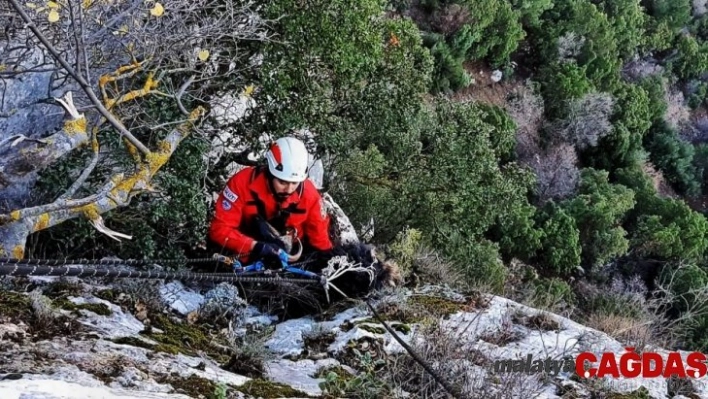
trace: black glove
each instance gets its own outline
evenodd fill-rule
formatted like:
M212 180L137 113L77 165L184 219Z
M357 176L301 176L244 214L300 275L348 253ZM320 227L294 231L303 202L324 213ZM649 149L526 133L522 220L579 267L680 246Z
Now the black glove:
M253 249L253 254L257 257L266 260L280 261L279 253L281 250L279 247L273 244L258 241L255 245Z

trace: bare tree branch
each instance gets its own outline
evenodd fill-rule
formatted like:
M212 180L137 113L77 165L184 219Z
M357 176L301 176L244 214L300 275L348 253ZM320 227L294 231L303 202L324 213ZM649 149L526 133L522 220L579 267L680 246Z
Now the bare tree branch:
M67 23L46 23L46 13L33 15L16 0L11 0L15 37L0 49L0 56L9 67L0 76L12 78L26 71L55 71L47 85L49 98L55 90L68 94L60 102L66 114L63 128L48 137L34 138L32 133L13 136L0 146L0 190L6 187L5 176L17 187L25 176L42 170L78 148L90 144L92 152L86 161L83 171L71 170L70 176L79 175L61 195L52 194L51 202L27 207L13 204L0 210L0 256L8 254L20 259L24 254L24 245L29 235L78 217L86 217L97 230L116 240L131 239L130 235L113 231L107 227L101 215L116 208L128 206L136 194L156 191L152 185L154 176L165 165L184 138L196 131L197 124L207 112L207 106L214 97L238 90L247 62L235 62L242 55L241 40L271 40L265 29L266 24L250 7L250 0L235 3L218 0L163 0L164 13L145 16L143 0L132 0L115 3L93 2L89 5L61 5L62 17L72 19ZM99 128L106 122L117 129L130 157L116 150L116 140L103 142ZM177 122L173 112L163 112L152 100L166 98L187 118ZM89 132L88 119L79 110L94 111L99 111L89 119L96 122ZM90 193L82 198L75 198L82 188ZM142 144L156 141L154 151ZM220 128L217 121L211 123L215 131Z
M99 146L97 138L97 128L94 128L94 131L92 135L92 149L94 154L88 166L84 170L80 176L64 194L57 199L62 200L69 199L73 198L75 194L87 180L89 176L95 168L98 163L99 157Z
M57 99L64 108L68 117L63 126L59 131L43 139L15 139L11 145L4 144L0 146L0 189L7 187L15 176L23 176L31 172L39 170L55 162L84 143L88 140L86 116L79 113L73 102L71 91L62 99Z
M27 235L59 224L71 219L82 216L90 220L97 229L115 239L130 237L106 228L101 215L111 210L128 205L133 197L140 192L152 190L150 183L154 176L169 159L184 138L188 136L196 123L206 112L205 108L197 107L190 115L188 121L176 128L164 139L158 145L159 151L149 153L144 163L132 174L127 176L120 174L113 176L99 193L80 200L71 200L61 199L52 204L21 210L14 211L7 215L0 215L0 237L4 238L0 246L0 254L11 253L16 257L22 258L24 251L24 245Z
M189 79L181 86L178 92L175 96L175 98L177 102L181 112L186 116L188 116L189 115L181 101L181 98L183 95L188 86L192 84L194 82L195 76L191 75Z
M97 108L103 117L144 154L148 154L149 150L122 125L103 105L97 97L86 80L74 70L64 58L60 56L58 52L47 39L42 32L39 31L33 21L23 10L16 0L8 0L12 6L20 15L25 22L27 26L42 43L54 58L79 84L91 101Z

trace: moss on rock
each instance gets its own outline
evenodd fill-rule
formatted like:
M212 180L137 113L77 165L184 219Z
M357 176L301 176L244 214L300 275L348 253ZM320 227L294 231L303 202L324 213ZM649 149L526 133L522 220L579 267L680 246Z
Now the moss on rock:
M48 297L54 299L62 297L71 296L79 296L83 290L83 286L81 282L71 282L65 279L61 279L57 281L50 284L44 289L43 294Z
M208 335L208 331L202 327L182 322L174 321L166 315L159 314L152 317L152 326L140 333L160 343L154 347L154 350L172 354L181 353L192 356L197 356L199 351L206 353L216 361L222 363L226 363L229 359L229 355L216 349L215 345L213 345L214 337ZM156 329L162 330L159 333Z
M446 317L454 313L460 312L465 310L467 303L454 301L443 297L423 295L414 295L409 300L412 305L421 307L425 309L425 311L436 317Z
M14 322L19 320L28 318L32 316L32 311L30 298L26 295L10 291L0 290L0 315L9 319Z
M154 350L156 346L136 337L121 337L110 340L117 344L131 345L131 346Z
M636 390L628 393L610 393L607 395L607 399L651 399L648 389L642 386Z
M370 324L360 324L359 327L363 330L367 331L374 334L384 334L386 333L386 329L382 327L375 326Z
M176 393L181 393L196 398L206 398L210 399L215 397L214 394L216 392L218 385L212 381L193 374L187 377L183 377L176 373L172 373L171 375L155 379L158 383L171 385Z
M61 297L53 301L53 305L58 308L70 311L76 315L80 315L80 310L84 309L103 316L110 316L112 313L111 309L105 304L101 303L96 303L76 304L71 301L65 297Z
M363 329L370 332L377 334L384 334L387 330L383 327L372 326L371 324L383 325L375 318L367 318L365 319L354 322L352 326L346 330L342 329L343 331L347 331L355 326L358 326ZM394 320L390 320L386 321L384 317L384 319L386 322L393 330L406 334L410 333L411 329L409 324L399 322Z
M256 397L269 398L283 398L308 397L310 396L306 393L286 385L263 379L253 379L238 387L238 391L242 392L242 393Z
M83 330L83 326L75 319L60 315L51 313L51 306L46 305L44 302L49 302L48 298L39 295L37 303L33 306L33 299L29 296L24 294L11 291L0 290L0 322L25 323L29 328L28 333L34 336L34 339L47 339L56 336L70 336L75 333Z
M117 292L111 289L105 289L94 292L93 295L101 299L103 299L110 302L115 302L117 299L119 295Z

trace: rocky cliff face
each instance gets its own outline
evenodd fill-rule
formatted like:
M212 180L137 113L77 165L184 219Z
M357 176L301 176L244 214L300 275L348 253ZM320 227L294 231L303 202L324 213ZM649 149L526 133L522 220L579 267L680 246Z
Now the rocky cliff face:
M220 398L445 397L443 390L432 381L363 304L335 304L320 314L283 321L241 299L249 294L225 283L210 286L168 282L121 280L106 285L98 281L59 280L53 277L31 277L27 279L6 279L4 289L0 291L0 398ZM655 398L708 397L707 378L686 380L679 390L675 382L662 378L583 381L567 370L517 374L494 370L494 360L559 359L586 351L615 353L618 358L624 351L623 345L605 334L559 316L542 312L501 297L473 293L461 294L444 287L427 285L416 289L401 289L380 293L371 304L393 330L440 373L471 398Z
M18 74L5 76L0 73L0 154L2 154L2 147L7 146L20 134L33 139L40 139L59 126L63 118L63 112L61 108L46 102L52 95L56 95L56 90L52 88L56 78L54 64L47 60L46 56L39 48L25 49L16 42L8 42L0 41L0 54L9 54L5 47L19 47L22 52L8 52L18 58L17 66ZM36 179L36 174L28 174L22 183L0 191L1 209L4 205L9 209L24 205L23 199L29 198L29 189Z

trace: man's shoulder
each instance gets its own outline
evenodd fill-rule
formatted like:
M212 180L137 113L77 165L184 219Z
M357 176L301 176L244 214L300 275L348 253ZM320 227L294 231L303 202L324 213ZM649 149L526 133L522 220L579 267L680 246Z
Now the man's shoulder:
M312 181L308 177L303 183L303 197L307 198L307 199L319 201L322 197L319 191Z
M233 176L229 179L229 183L232 183L238 185L246 184L250 183L252 177L255 171L256 167L254 166L246 166L232 175Z

